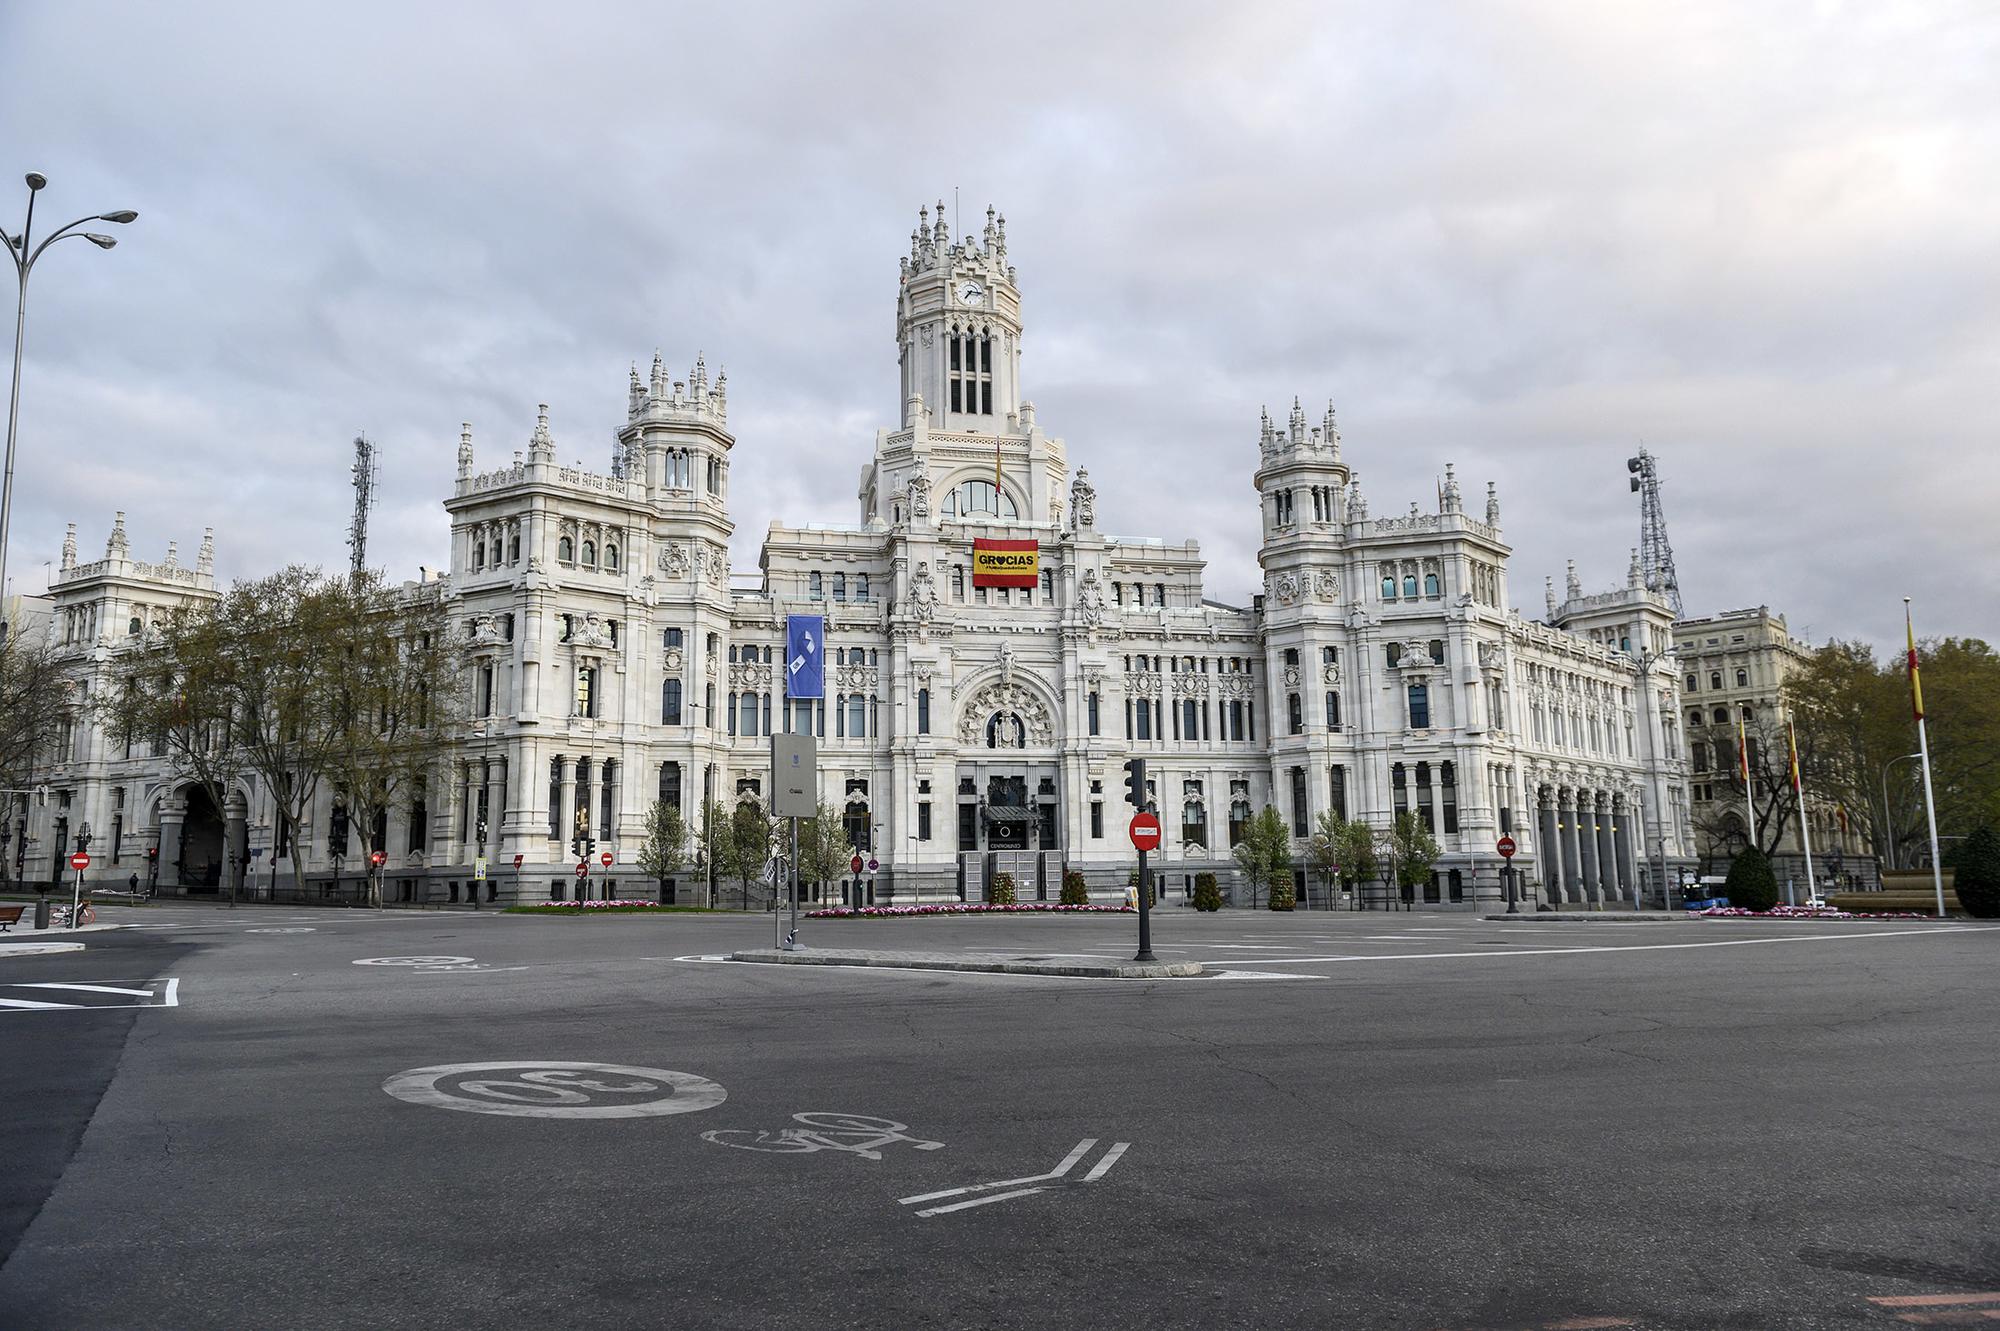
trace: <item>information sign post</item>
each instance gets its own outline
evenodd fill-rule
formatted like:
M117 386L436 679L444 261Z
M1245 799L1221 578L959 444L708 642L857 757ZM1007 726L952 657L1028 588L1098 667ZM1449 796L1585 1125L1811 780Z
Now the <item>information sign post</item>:
M777 901L773 901L778 945L782 950L798 950L798 819L817 815L819 798L816 741L811 734L774 733L771 737L772 771L772 813L787 819L789 830L785 877L790 903L790 928L788 934Z
M1516 891L1511 861L1517 850L1516 842L1510 835L1503 835L1498 841L1496 847L1498 853L1503 859L1503 875L1505 881L1508 914L1518 914L1518 895Z

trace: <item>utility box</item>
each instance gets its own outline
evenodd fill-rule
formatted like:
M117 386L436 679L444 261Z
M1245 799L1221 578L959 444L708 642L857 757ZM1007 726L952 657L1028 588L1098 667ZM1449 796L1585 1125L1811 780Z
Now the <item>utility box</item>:
M774 816L808 818L817 814L819 802L816 740L812 735L775 733L771 737L772 773L770 813Z

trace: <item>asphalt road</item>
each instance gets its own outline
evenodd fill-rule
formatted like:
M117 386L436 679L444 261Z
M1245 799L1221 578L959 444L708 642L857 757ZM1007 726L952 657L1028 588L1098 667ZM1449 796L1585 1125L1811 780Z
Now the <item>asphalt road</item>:
M757 966L699 960L771 941L768 917L586 918L164 906L106 914L140 927L89 937L86 953L0 959L0 1003L65 1003L0 1009L0 1327L921 1327L1695 1328L1810 1328L1966 1324L2000 1307L2000 930L1916 923L1484 924L1463 916L1163 912L1156 949L1222 971L1217 978L1149 982ZM807 943L1120 957L1132 947L1130 917L810 924Z

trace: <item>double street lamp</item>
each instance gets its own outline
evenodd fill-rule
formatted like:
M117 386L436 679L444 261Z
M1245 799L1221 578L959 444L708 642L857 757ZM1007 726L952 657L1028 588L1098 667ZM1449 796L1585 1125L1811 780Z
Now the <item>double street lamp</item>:
M137 213L130 209L86 216L67 224L35 245L33 233L33 214L36 194L47 185L45 176L31 171L24 177L29 190L26 219L19 235L11 236L0 230L0 237L17 272L17 313L5 450L4 477L0 477L0 647L4 647L11 627L5 619L6 553L11 521L11 492L15 466L17 425L25 327L25 310L28 282L36 262L51 245L66 238L80 237L105 250L112 248L117 240L101 233L78 230L94 220L124 225L136 219Z

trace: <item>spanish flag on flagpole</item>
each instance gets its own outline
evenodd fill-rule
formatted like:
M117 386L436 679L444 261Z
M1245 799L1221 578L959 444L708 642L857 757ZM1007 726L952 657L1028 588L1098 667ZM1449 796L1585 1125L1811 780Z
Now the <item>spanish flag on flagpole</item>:
M1919 673L1919 659L1909 607L1906 601L1907 668L1910 686L1914 719L1920 721L1924 720L1924 714Z
M1002 457L1000 440L996 438L995 447L995 460L994 483L996 491L996 514L1000 511L999 495L1004 493L1002 485Z
M1795 731L1792 721L1788 718L1787 722L1790 763L1790 774L1796 792L1802 790Z
M1739 737L1738 748L1738 767L1743 783L1751 846L1757 846L1756 802L1754 789L1751 780L1745 724L1739 715L1738 724Z

